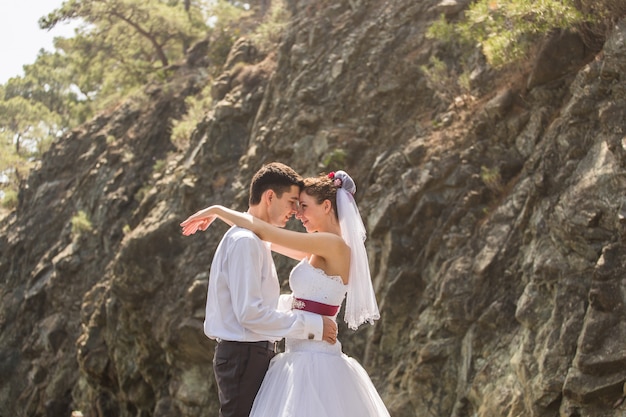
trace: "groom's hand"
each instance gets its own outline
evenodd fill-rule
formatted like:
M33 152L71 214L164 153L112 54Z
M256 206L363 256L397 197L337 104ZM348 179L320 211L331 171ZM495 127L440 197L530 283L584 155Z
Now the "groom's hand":
M337 339L337 325L334 320L326 316L323 316L323 340L331 344L335 344Z

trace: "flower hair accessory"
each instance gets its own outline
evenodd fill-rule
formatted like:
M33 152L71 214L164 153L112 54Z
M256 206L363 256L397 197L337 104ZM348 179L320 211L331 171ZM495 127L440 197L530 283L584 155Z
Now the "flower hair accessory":
M339 170L341 171L331 172L327 175L332 181L333 179L333 184L338 188L342 188L349 192L349 193L354 195L356 191L356 186L352 178L344 171Z
M336 188L341 188L342 184L342 182L341 178L337 177L335 177L335 172L331 172L328 174L328 178L332 180L333 184Z

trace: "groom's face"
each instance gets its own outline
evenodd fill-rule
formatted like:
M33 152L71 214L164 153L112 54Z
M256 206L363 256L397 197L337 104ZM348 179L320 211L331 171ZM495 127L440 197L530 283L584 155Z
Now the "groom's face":
M300 188L293 184L289 190L285 192L279 197L275 194L274 195L270 202L269 213L269 222L274 225L280 227L285 227L287 221L298 211L299 196Z

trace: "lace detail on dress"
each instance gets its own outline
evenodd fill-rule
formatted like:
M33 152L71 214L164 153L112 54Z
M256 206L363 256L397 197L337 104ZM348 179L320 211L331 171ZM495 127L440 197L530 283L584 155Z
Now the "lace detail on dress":
M333 280L343 285L345 285L341 276L335 275L329 275L323 270L310 264L310 263L306 258L302 261L307 264L310 268L320 274L325 278Z
M332 277L328 275L322 270L313 266L304 258L291 272L289 282L294 297L330 305L337 306L341 305L344 299L347 289L340 277Z

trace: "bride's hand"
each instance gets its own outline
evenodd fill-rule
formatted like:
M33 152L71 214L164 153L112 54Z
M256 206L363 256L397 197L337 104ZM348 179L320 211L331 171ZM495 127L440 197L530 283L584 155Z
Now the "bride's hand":
M188 236L194 233L199 230L204 231L210 226L217 217L213 214L209 214L206 209L198 212L189 217L179 225L181 226L183 235Z

